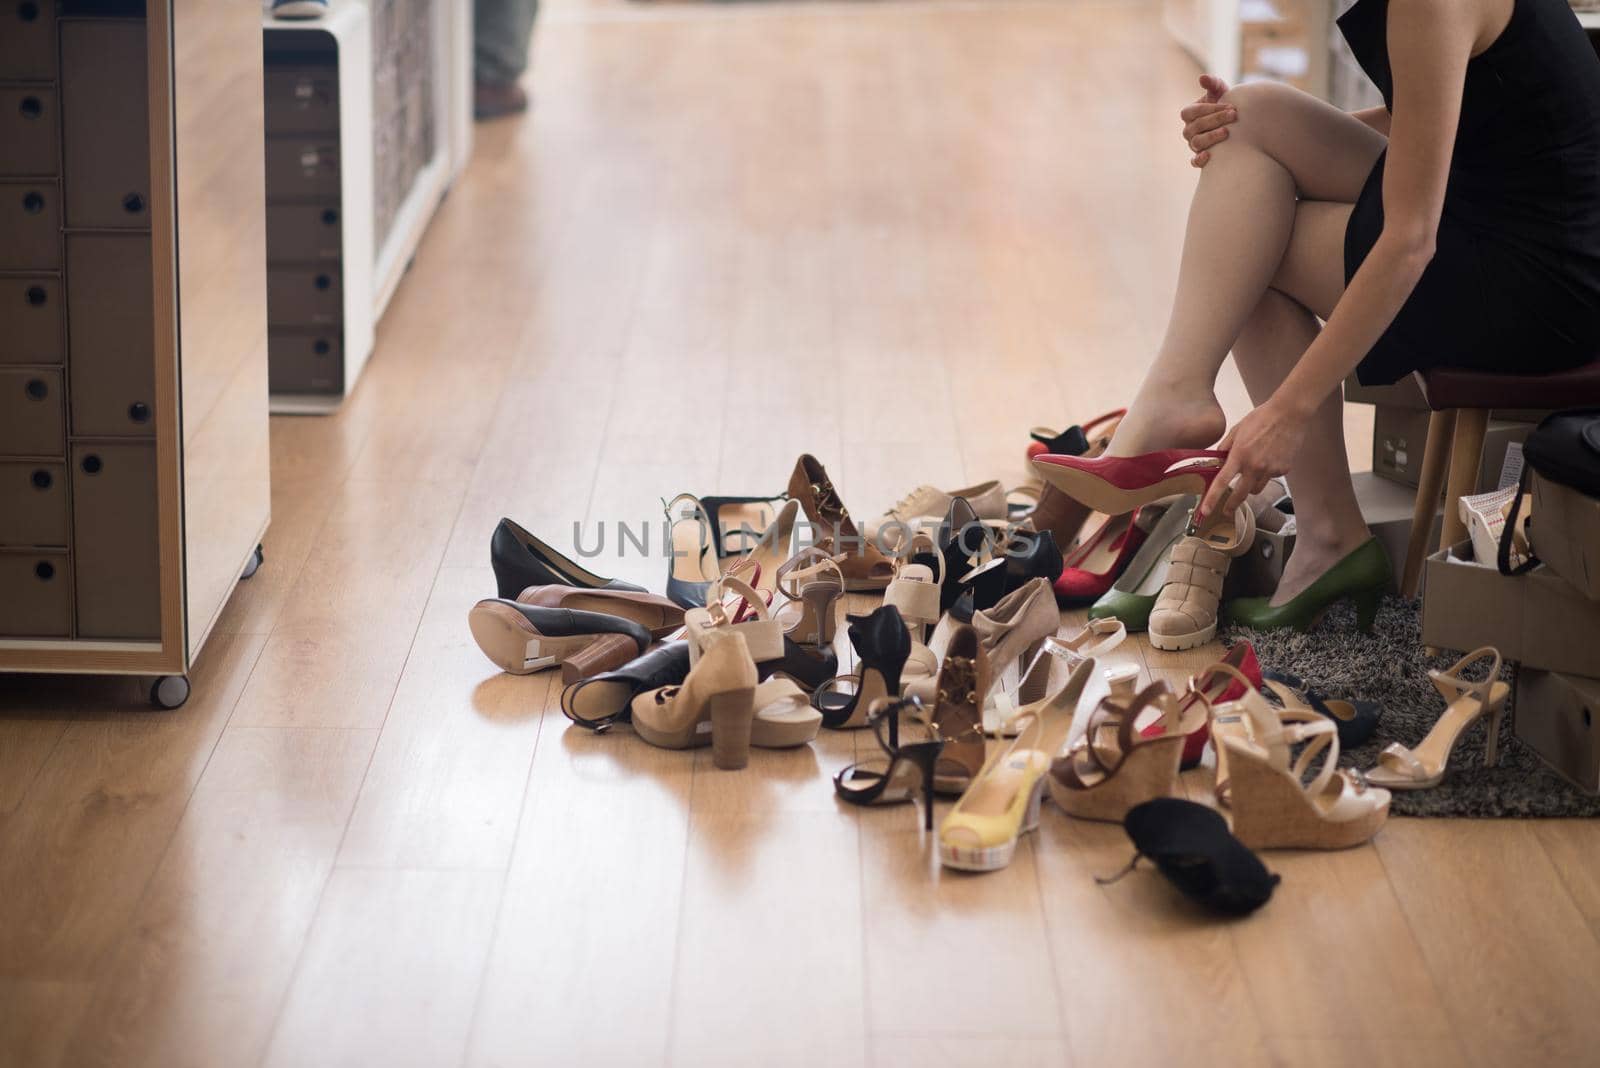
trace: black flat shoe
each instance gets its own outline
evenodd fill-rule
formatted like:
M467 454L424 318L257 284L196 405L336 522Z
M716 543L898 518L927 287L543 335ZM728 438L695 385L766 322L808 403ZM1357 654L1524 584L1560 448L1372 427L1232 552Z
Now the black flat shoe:
M708 518L715 553L719 559L743 554L759 544L761 536L775 519L782 504L788 500L786 493L773 496L711 496L700 498L700 502Z
M643 587L616 579L607 579L594 574L561 554L508 518L502 518L491 537L490 560L496 577L498 597L514 599L530 586L557 585L642 592L647 592Z
M789 678L807 693L811 693L838 674L838 656L831 646L807 647L795 642L785 634L784 639L784 657L757 664L758 681L764 681L776 675Z
M561 710L573 723L602 733L615 723L631 721L631 700L640 693L668 686L681 685L687 677L690 664L689 642L680 640L663 644L639 656L621 668L603 673L567 686L561 694Z
M1005 593L1010 594L1035 578L1044 578L1053 584L1063 571L1065 562L1051 531L1037 532L1026 530L1019 530L1012 533L1005 547Z
M1381 721L1382 707L1375 702L1332 698L1312 688L1301 678L1290 673L1264 669L1262 675L1269 688L1277 691L1282 687L1278 694L1285 704L1296 704L1310 708L1331 720L1335 725L1341 750L1347 750L1361 746L1371 739Z
M502 670L512 674L529 674L560 665L570 656L578 655L605 635L623 635L633 640L640 654L654 641L650 631L642 624L620 617L596 612L521 604L513 600L498 598L479 601L469 612L469 627L481 651Z
M1257 856L1232 835L1223 816L1209 807L1176 798L1159 798L1135 806L1125 815L1124 826L1137 851L1133 861L1119 875L1097 882L1112 883L1134 869L1140 858L1149 858L1178 890L1195 902L1226 915L1246 915L1267 902L1281 877L1268 871Z

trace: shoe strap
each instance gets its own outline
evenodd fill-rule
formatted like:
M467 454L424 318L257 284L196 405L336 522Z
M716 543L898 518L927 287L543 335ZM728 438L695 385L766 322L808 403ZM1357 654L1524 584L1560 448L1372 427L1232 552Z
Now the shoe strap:
M831 571L841 591L844 586L844 577L839 565L846 558L842 555L833 555L818 546L812 546L801 550L778 568L775 576L777 586L790 601L799 600L807 581Z
M1071 752L1053 761L1051 772L1067 786L1078 789L1089 789L1114 775L1141 740L1137 732L1137 723L1144 708L1160 705L1162 713L1156 722L1164 728L1160 737L1167 737L1179 722L1178 701L1164 681L1158 680L1142 689L1126 707L1117 703L1111 695L1102 698L1091 714L1083 736ZM1113 760L1104 757L1095 742L1096 736L1107 727L1115 727L1117 744Z
M1448 704L1466 696L1472 696L1482 704L1487 704L1493 683L1499 680L1502 667L1502 656L1496 648L1484 646L1465 655L1447 670L1430 669L1429 676L1436 689ZM1473 663L1485 659L1491 659L1490 668L1484 679L1474 682L1459 677L1462 670Z
M1420 761L1409 748L1397 742L1387 746L1379 753L1378 762L1379 766L1413 781L1419 782L1428 778L1428 773Z

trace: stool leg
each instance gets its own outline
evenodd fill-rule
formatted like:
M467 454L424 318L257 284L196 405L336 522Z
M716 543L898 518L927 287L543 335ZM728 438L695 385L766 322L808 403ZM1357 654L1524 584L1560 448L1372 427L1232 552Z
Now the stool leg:
M1446 487L1445 511L1443 517L1440 550L1465 539L1467 533L1466 526L1460 518L1457 501L1462 496L1472 494L1475 489L1480 467L1489 414L1488 409L1462 409L1458 411L1452 442L1450 466Z
M1417 595L1424 560L1428 551L1427 542L1443 485L1457 414L1455 410L1440 410L1431 414L1400 589L1402 597L1413 598Z

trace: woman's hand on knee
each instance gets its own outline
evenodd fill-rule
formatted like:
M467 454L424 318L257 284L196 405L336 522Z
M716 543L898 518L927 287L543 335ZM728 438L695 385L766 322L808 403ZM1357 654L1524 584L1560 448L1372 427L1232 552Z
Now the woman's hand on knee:
M1228 137L1227 126L1237 121L1237 111L1233 104L1221 102L1228 89L1228 84L1220 78L1208 74L1200 76L1200 84L1205 91L1201 98L1181 110L1180 116L1184 123L1183 136L1192 153L1191 165L1197 168L1204 167L1210 159L1210 148Z

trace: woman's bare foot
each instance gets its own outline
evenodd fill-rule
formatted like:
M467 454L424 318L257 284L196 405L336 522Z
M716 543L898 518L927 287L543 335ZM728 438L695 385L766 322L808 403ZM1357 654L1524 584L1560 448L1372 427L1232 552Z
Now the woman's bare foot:
M1108 455L1129 456L1170 448L1205 448L1219 440L1226 431L1226 416L1211 389L1147 382L1140 390L1120 424L1108 449Z
M1297 534L1295 543L1277 587L1268 603L1275 607L1283 605L1301 593L1341 560L1367 541L1371 534L1364 527L1333 539L1310 537Z

